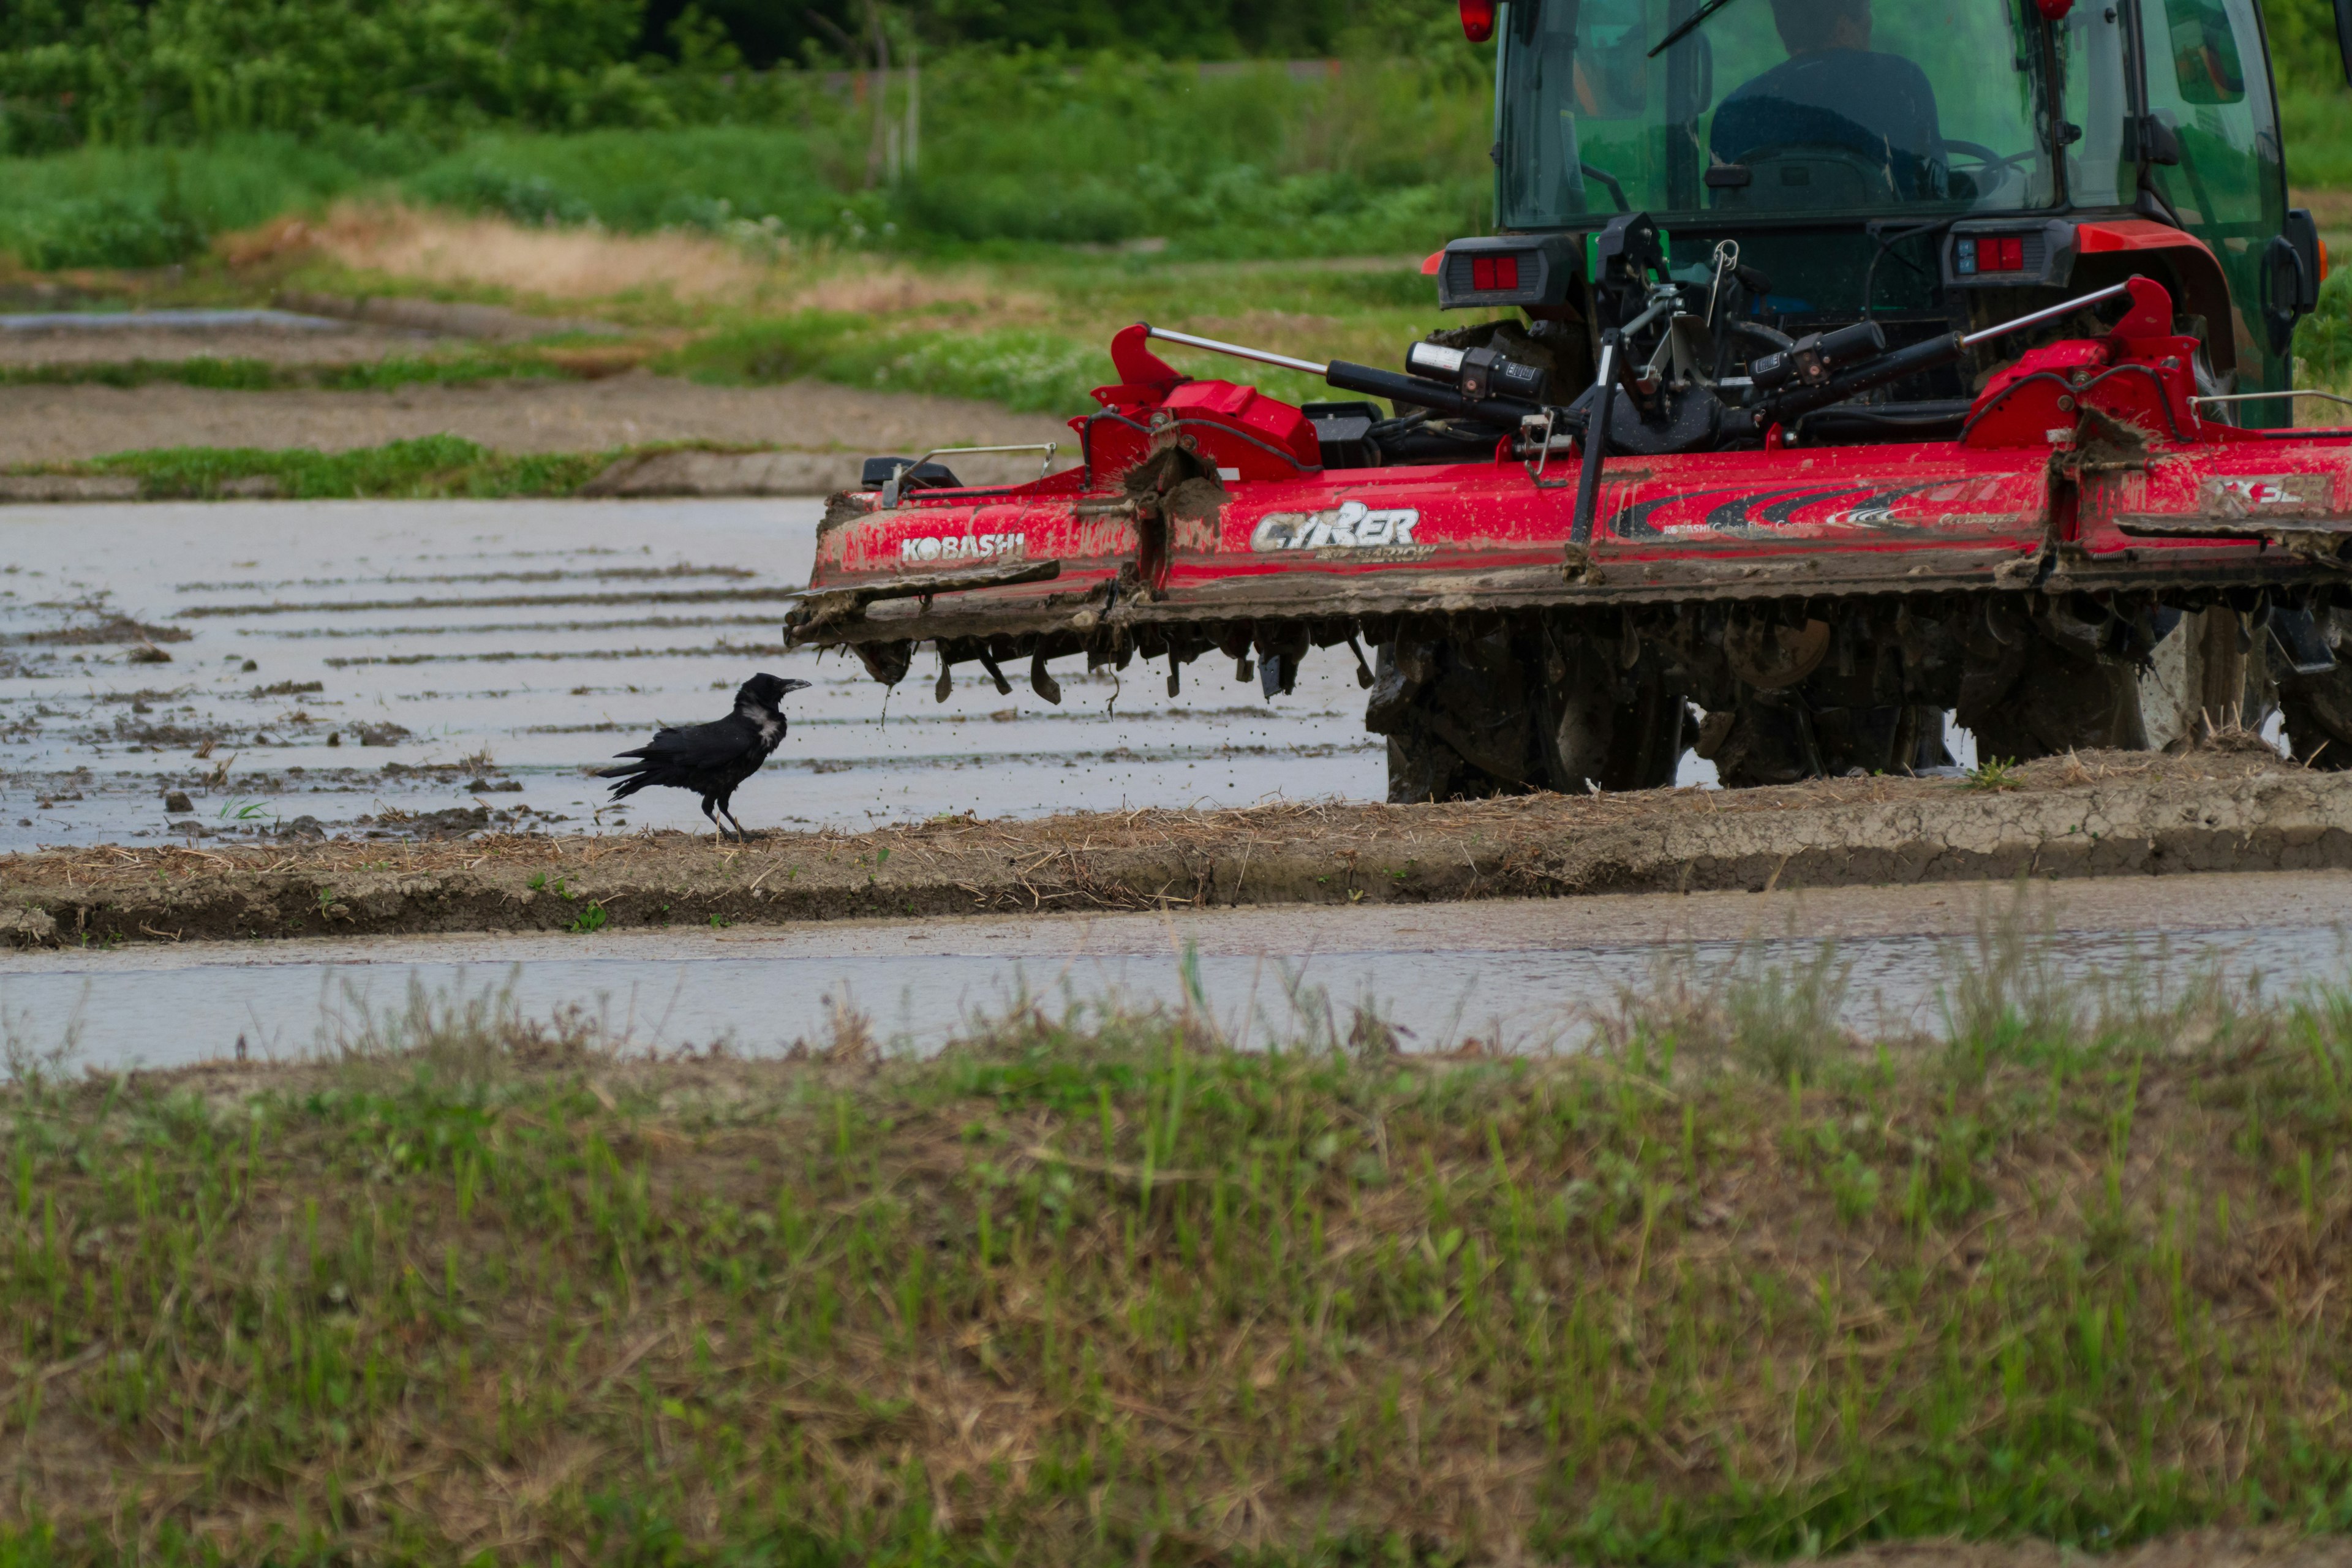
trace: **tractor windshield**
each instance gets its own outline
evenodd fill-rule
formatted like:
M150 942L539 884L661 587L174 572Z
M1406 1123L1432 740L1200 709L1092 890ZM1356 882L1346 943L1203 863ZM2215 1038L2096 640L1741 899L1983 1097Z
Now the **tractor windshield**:
M1521 229L1580 226L1592 216L1638 209L1671 217L2019 210L2054 204L2052 162L2036 127L2047 123L2042 52L2026 0L1725 0L1654 58L1652 48L1700 14L1703 0L1507 0L1504 19L1498 109L1501 227Z

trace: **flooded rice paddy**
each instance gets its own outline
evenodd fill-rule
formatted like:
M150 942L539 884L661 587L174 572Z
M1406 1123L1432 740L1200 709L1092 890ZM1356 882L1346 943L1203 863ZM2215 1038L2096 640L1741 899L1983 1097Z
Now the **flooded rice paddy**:
M820 502L255 503L8 508L0 522L0 851L140 840L208 843L703 826L691 797L656 790L614 808L591 772L664 722L715 718L755 670L804 678L784 748L736 799L747 826L859 828L955 812L992 816L1382 795L1384 754L1361 726L1362 693L1344 649L1309 660L1293 694L1269 700L1203 660L1171 699L1159 668L1089 676L1065 660L1061 707L966 676L937 704L926 667L888 697L853 662L781 647L780 619L809 569ZM1786 895L1017 919L569 937L418 937L14 953L0 959L0 1034L13 1053L73 1045L88 1066L171 1065L247 1051L282 1058L336 1044L411 997L508 987L528 1011L588 1007L616 1046L771 1050L824 1038L843 1005L907 1048L934 1048L969 1018L1029 999L1180 1003L1180 945L1195 943L1200 993L1229 1038L1255 1043L1349 1029L1360 1008L1391 1020L1411 1047L1531 1048L1573 1041L1620 993L1667 972L1719 976L1735 962L1801 963L1819 934L1841 934L1853 1020L1931 1022L1982 895L1948 889ZM2284 984L2341 973L2352 878L2165 879L2160 900L2137 884L2074 886L2046 953L2072 973L2178 980L2205 966Z
M1376 1016L1412 1050L1577 1048L1624 995L1679 986L1696 997L1780 973L1801 981L1832 940L1833 1010L1852 1028L1874 1034L1936 1033L1947 1004L1995 974L2021 1002L2053 986L2083 1001L2106 994L2151 1001L2216 978L2236 990L2276 992L2343 976L2352 878L2327 872L2079 881L2017 901L2009 889L1959 885L1373 906L995 917L572 936L438 936L144 945L118 952L25 952L0 961L0 1041L17 1060L72 1047L71 1062L90 1068L170 1067L213 1058L294 1059L395 1034L415 996L448 1001L502 991L530 1017L578 1008L613 1047L662 1053L719 1046L752 1055L828 1042L843 1008L864 1016L875 1037L902 1050L934 1050L973 1021L1021 1006L1195 1005L1225 1038L1247 1046L1348 1039Z
M745 826L862 827L943 813L1030 816L1076 809L1249 804L1274 796L1379 798L1383 754L1361 726L1362 694L1344 649L1310 659L1294 693L1268 700L1208 661L1187 668L1185 691L1171 700L1157 668L1086 676L1074 658L1056 667L1066 699L1050 708L1019 682L1008 697L968 669L944 704L923 665L888 699L854 661L781 647L781 616L808 572L821 502L798 500L614 502L278 502L7 508L0 523L0 851L95 842L547 829L564 832L704 826L694 799L654 791L613 808L589 773L665 723L719 717L740 681L761 668L816 683L793 700L786 745L736 798Z

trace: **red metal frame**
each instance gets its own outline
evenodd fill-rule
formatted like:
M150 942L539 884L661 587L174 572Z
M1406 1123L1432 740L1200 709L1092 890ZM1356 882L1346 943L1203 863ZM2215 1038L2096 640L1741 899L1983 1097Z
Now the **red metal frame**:
M2307 578L2319 569L2275 543L2281 529L2352 521L2352 431L2258 431L2204 419L2192 401L2194 339L2172 335L2172 301L2162 287L2137 279L2128 315L2105 335L2031 350L1983 386L1958 441L1816 447L1775 441L1760 451L1607 459L1592 536L1574 535L1574 452L1525 463L1502 441L1489 462L1323 470L1311 426L1297 409L1243 385L1186 379L1150 353L1139 328L1120 333L1111 351L1121 381L1096 392L1102 412L1076 421L1086 467L1005 491L913 491L886 511L873 496L840 497L819 538L814 588L846 592L919 576L928 596L827 631L824 640L921 637L933 623L982 628L999 613L1118 615L1139 621L1306 616L1549 603L2026 587L2048 563L2063 586L2148 587ZM1212 506L1156 510L1123 487L1130 470L1172 446L1220 478ZM1052 560L1053 579L955 592L955 576Z

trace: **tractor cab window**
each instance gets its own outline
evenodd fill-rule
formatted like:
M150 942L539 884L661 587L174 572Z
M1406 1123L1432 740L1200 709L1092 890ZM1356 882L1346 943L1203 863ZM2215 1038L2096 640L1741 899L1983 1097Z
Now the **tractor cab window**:
M2077 3L2056 27L2063 85L2063 116L2075 133L2066 149L2068 193L2076 206L2131 205L2137 195L2137 166L2127 122L2129 96L2127 86L2128 45L2126 23L2118 6Z
M2280 176L2277 132L2262 55L2254 0L2140 0L2148 113L2162 127L2140 151L2151 157L2151 177L2180 219L2218 252L2267 238L2278 231Z
M2163 5L2167 26L2159 51L2168 57L2177 92L2185 103L2205 105L2236 103L2244 98L2248 87L2228 7L2219 0L2171 0Z
M1499 97L1501 224L1514 229L1574 226L1591 216L1641 209L1661 215L2017 210L2052 205L2056 186L2042 136L2042 55L2019 0L1733 0L1703 11L1699 0L1508 0L1502 34Z
M2156 123L2134 151L2148 158L2147 182L2182 225L2210 247L2230 279L2232 298L2248 301L2267 299L2272 282L2263 276L2263 259L2284 220L2285 190L2277 126L2255 0L2138 0L2147 114ZM2251 368L2267 351L2252 310L2231 323L2209 322L2209 331L2235 333L2240 365ZM2126 195L2136 194L2136 177Z

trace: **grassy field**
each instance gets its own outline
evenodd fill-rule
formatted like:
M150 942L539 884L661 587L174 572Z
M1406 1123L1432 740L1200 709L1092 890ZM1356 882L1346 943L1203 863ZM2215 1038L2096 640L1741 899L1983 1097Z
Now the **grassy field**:
M1938 1031L1859 1040L1833 1021L1847 979L1833 952L1790 970L1677 967L1596 1022L1591 1054L1549 1060L1400 1058L1380 1022L1304 1004L1294 1049L1236 1053L1190 1016L1027 1009L927 1062L880 1058L856 1017L803 1061L614 1060L577 1021L526 1022L494 997L415 1005L322 1065L73 1080L13 1052L0 1255L15 1370L0 1424L8 1562L1171 1563L1444 1563L1533 1553L1622 1563L1801 1556L1899 1535L2039 1536L2097 1550L2211 1520L2332 1531L2352 1525L2344 1231L2352 1221L2352 992L2252 1002L2210 986L2082 992L2017 928L1996 926L1955 967Z
M1210 257L1356 254L1405 247L1476 225L1486 203L1486 89L1479 63L1348 62L1335 74L1302 82L1272 65L1204 77L1190 65L970 53L924 72L919 137L894 118L877 128L913 145L876 164L871 108L811 73L780 73L757 102L711 106L707 123L555 134L500 130L443 137L332 126L311 135L236 131L182 145L90 145L68 153L0 159L0 246L28 268L152 267L199 257L212 237L351 196L394 199L523 221L642 233L666 229L839 244L879 255L948 255L1161 238L1178 254ZM903 109L903 85L886 109Z
M240 481L268 480L272 496L289 499L496 499L572 495L609 465L631 452L547 455L495 453L459 437L438 436L335 453L306 449L179 447L131 452L81 463L31 466L18 470L137 479L146 500L211 500Z
M447 142L346 129L307 138L243 132L184 148L109 148L0 162L0 249L18 258L18 288L62 278L97 294L152 303L250 301L289 283L331 290L425 293L602 315L636 329L644 363L704 379L763 381L799 376L981 397L1026 411L1083 412L1108 371L1103 344L1115 328L1141 318L1306 355L1393 363L1405 342L1440 323L1430 287L1411 264L1446 240L1489 226L1483 77L1424 63L1347 65L1336 77L1303 82L1273 68L1205 79L1187 68L971 57L926 76L924 162L867 182L867 121L818 89L759 105L758 121L571 134L486 132ZM239 363L17 373L16 379L183 379L224 385L391 386L412 381L582 373L559 356L508 350L400 360L321 377ZM2352 94L2294 90L2285 99L2291 178L2324 195L2352 181ZM2322 382L2352 377L2352 279L2330 288L2297 344ZM1266 389L1294 400L1323 393L1300 377L1269 374ZM1177 356L1199 374L1222 362ZM2323 223L2346 221L2330 196Z

